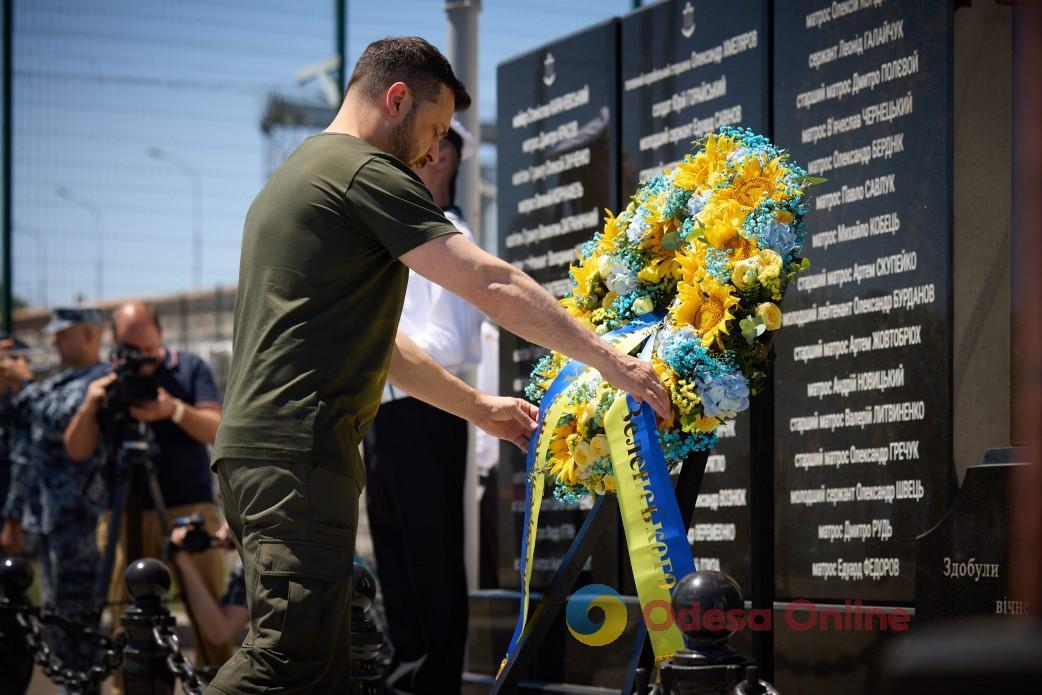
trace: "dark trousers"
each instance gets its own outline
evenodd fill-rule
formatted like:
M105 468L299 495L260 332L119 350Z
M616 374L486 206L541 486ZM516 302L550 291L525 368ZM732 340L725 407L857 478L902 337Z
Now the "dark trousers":
M365 491L379 579L382 589L390 639L396 651L388 684L402 693L448 695L459 694L467 630L468 602L463 550L463 493L467 436L466 422L411 397L383 404L365 440L367 479Z
M346 467L342 462L290 463L223 458L216 466L228 525L243 560L250 628L241 648L224 665L205 691L210 695L341 695L349 691L350 653L350 606L353 554L360 490L356 479L339 471Z

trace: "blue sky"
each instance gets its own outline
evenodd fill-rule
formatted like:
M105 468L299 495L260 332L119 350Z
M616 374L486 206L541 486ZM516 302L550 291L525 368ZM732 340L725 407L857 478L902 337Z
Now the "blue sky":
M183 291L192 286L193 178L182 169L196 170L201 193L201 226L204 239L202 287L233 285L237 277L238 247L244 213L265 178L269 143L258 126L269 93L317 99L316 85L297 86L295 73L334 54L333 0L15 0L14 292L34 305L96 300L98 262L103 263L102 299ZM630 9L630 0L517 1L486 0L480 18L478 103L482 120L495 120L495 65L511 56ZM442 0L352 0L348 12L348 65L370 41L388 35L419 34L444 50L446 26ZM161 150L161 159L150 155L153 147Z

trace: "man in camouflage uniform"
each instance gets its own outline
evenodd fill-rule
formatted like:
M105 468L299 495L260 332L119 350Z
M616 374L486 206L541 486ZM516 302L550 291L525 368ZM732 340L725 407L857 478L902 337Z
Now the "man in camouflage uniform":
M64 431L84 397L88 384L105 373L109 367L99 359L101 337L107 318L102 310L86 308L56 308L44 332L52 335L64 369L52 377L26 386L13 401L24 425L15 430L12 456L18 465L26 466L26 479L36 490L19 490L17 486L9 490L8 499L38 495L41 513L39 554L42 596L45 607L62 615L88 624L92 622L100 557L95 541L96 524L106 498L101 477L94 475L94 459L76 463L68 457L63 438ZM65 665L77 671L88 670L94 659L93 650L75 635L69 636L58 629L47 635L48 643ZM17 518L9 518L5 523L5 535L21 524ZM17 509L7 509L8 514L17 514Z
M26 355L28 346L22 341L4 336L0 339L0 510L4 509L13 478L17 478L15 485L16 489L25 490L24 466L15 467L11 458L11 442L17 415L13 405L14 398L31 380L31 373ZM23 553L26 549L22 536L22 530L32 530L35 526L24 509L26 500L19 498L12 500L12 506L21 511L22 524L17 527L10 526L6 535L0 534L0 544L3 554L11 555ZM9 518L4 513L2 519Z

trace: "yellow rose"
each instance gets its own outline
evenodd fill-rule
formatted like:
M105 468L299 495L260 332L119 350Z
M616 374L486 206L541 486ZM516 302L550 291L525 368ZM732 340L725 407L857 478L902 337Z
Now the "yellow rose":
M639 316L648 313L654 309L654 305L651 299L647 297L638 297L633 303L631 308L634 314Z
M597 459L606 458L609 454L609 445L607 437L604 435L595 435L591 441L591 448L593 453Z
M592 450L589 443L583 441L575 445L572 453L572 457L576 466L579 470L585 469L592 464L594 459Z
M781 210L776 214L775 218L779 223L786 224L790 224L794 221L794 217L792 213L785 210Z
M607 278L610 273L612 265L611 259L607 256L602 255L597 258L597 270L602 278Z
M617 297L617 293L609 291L605 296L602 301L601 306L606 309L610 307Z
M748 258L734 264L734 269L731 278L734 285L740 290L746 290L751 288L757 280L757 262L756 258Z
M767 329L773 331L778 329L782 323L782 313L779 307L775 304L771 302L765 302L758 305L756 309L757 316L763 321Z
M767 279L779 276L782 268L782 259L777 253L770 249L763 249L758 253L756 257L758 272L761 279Z
M604 489L608 492L616 492L616 482L613 475L604 475L603 483Z

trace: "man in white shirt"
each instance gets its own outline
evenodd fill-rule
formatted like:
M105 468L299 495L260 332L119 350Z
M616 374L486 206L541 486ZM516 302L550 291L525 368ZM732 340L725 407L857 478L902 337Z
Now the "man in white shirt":
M388 683L395 693L459 694L467 629L467 588L464 559L464 486L467 451L467 422L427 404L388 384L377 416L365 439L366 500L378 574L384 597L388 636L396 652ZM481 358L481 313L456 295L411 271L399 328L448 371L460 377L477 366ZM445 215L470 240L473 235L454 202L456 177L460 161L472 154L472 139L455 119L441 143L438 161L416 171Z

